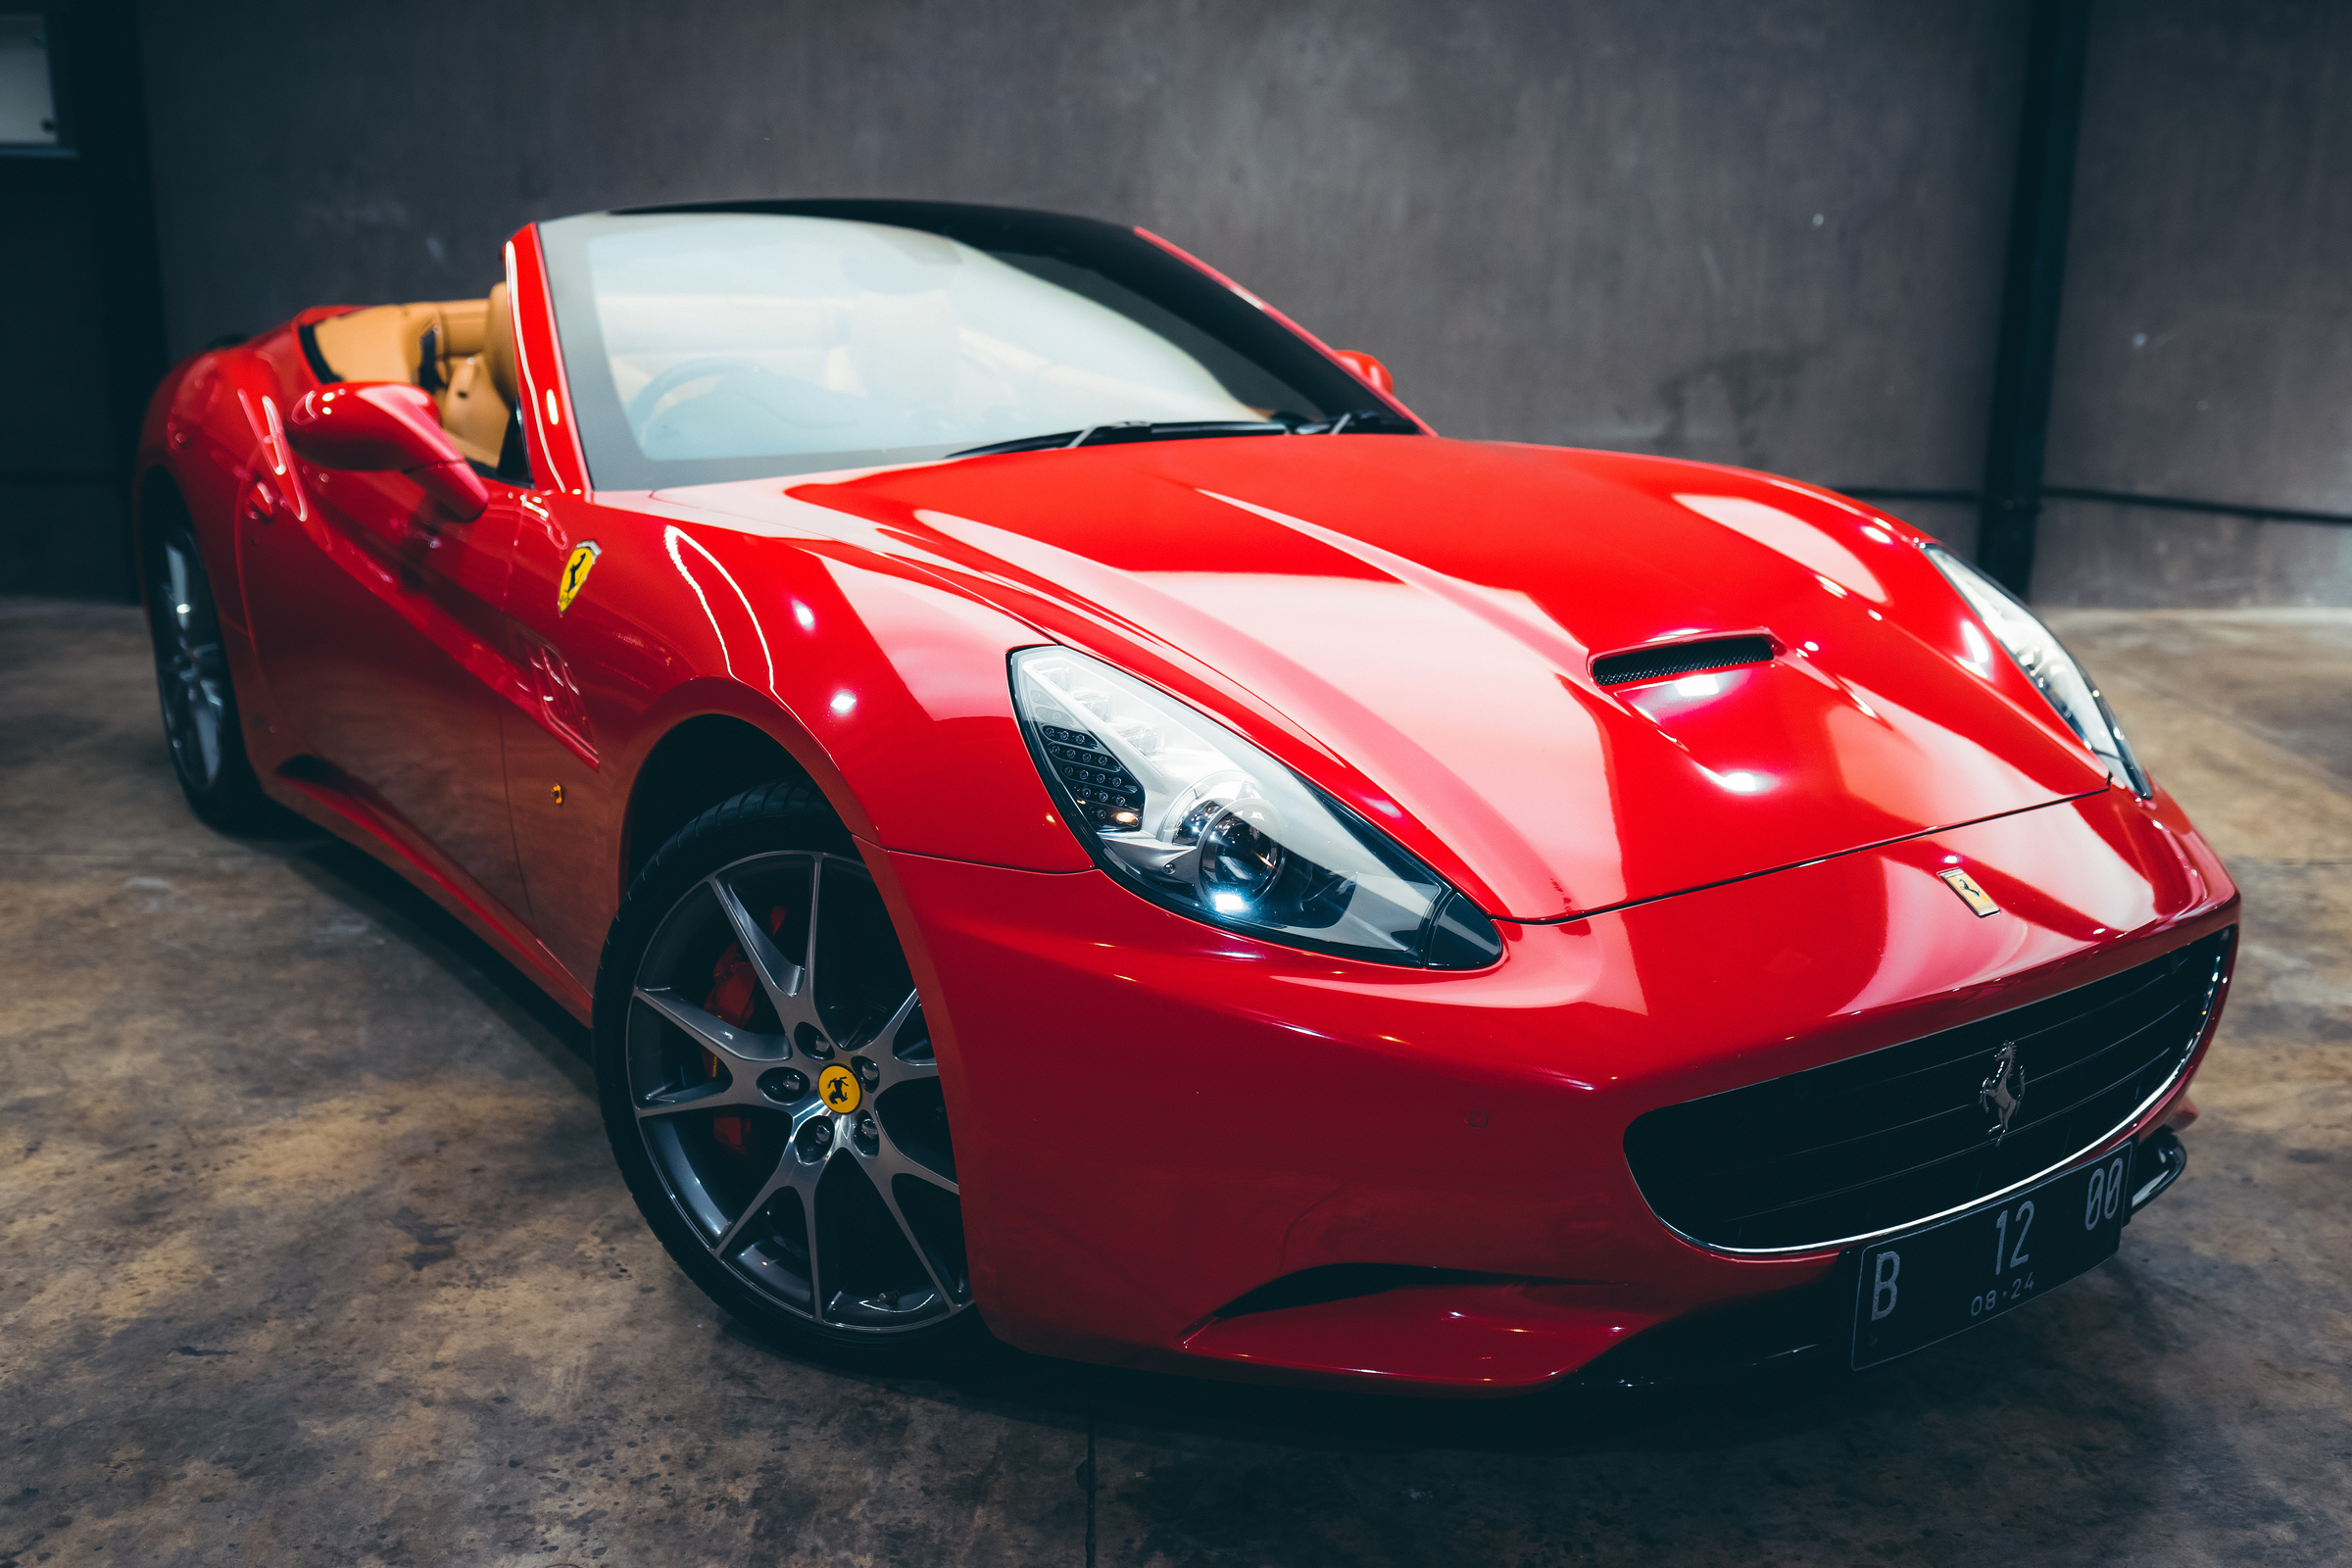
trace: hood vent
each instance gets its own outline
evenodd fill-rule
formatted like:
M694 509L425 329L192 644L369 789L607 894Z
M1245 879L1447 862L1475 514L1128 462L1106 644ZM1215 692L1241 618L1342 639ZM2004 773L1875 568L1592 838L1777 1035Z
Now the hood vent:
M1592 661L1592 678L1603 688L1770 662L1776 657L1772 638L1758 634L1676 643L1605 655Z

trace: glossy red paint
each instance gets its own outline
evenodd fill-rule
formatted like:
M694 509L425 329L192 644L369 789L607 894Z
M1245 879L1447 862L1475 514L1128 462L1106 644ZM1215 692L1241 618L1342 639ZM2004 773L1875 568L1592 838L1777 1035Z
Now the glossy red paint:
M1541 1387L1572 1373L1634 1333L1660 1321L1656 1314L1596 1305L1589 1289L1523 1282L1402 1286L1371 1295L1212 1320L1181 1342L1187 1355L1294 1382L1326 1383L1372 1382L1419 1393L1476 1396Z
M843 483L714 487L710 504L756 517L780 516L786 499L818 504L873 523L857 537L874 551L948 572L1038 625L1198 701L1385 826L1494 912L1539 920L1636 901L2105 787L2105 777L2010 661L1967 646L1956 600L1905 528L1802 489L1721 468L1597 454L1368 436L1090 449L890 471ZM1602 689L1590 675L1594 656L1661 640L1762 626L1788 650L1773 664L1636 688Z
M1385 395L1393 392L1394 384L1392 373L1383 362L1368 354L1359 351L1330 350L1331 355L1368 385Z
M587 494L588 468L568 413L570 405L537 226L522 228L509 242L504 255L515 335L516 367L531 469L541 489L574 495Z
M1054 877L898 854L889 860L936 975L955 1048L958 1161L976 1190L1023 1196L974 1214L974 1255L994 1329L1018 1344L1058 1353L1163 1359L1223 1303L1297 1270L1338 1263L1407 1263L1549 1283L1542 1312L1644 1327L1672 1314L1817 1280L1829 1260L1718 1257L1671 1236L1646 1210L1622 1156L1622 1129L1643 1111L1892 1044L2080 985L2229 922L2237 897L2209 854L2177 838L2171 810L2114 790L1576 921L1505 926L1506 960L1478 975L1442 975L1324 959L1219 933L1140 903L1100 873ZM1955 862L2007 902L2010 918L1977 920L1935 876ZM1083 1030L1041 1025L1041 998ZM1242 1339L1247 1318L1209 1343Z
M369 383L325 387L307 392L293 404L287 421L287 439L296 456L322 469L404 473L438 504L452 521L467 522L482 514L490 493L444 433L429 396L416 387L396 383Z
M656 748L689 722L722 716L767 735L808 773L858 839L908 951L939 1047L980 1310L1000 1336L1053 1354L1475 1394L1539 1386L1666 1319L1822 1279L1832 1258L1735 1259L1681 1241L1649 1214L1622 1155L1624 1127L1644 1110L1872 1050L2088 982L2230 923L2238 895L2175 803L2116 788L1924 558L1914 529L1822 490L1707 465L1411 436L1283 437L1094 447L649 494L595 492L576 437L535 228L507 248L531 486L474 477L486 504L465 521L399 464L347 472L302 431L347 402L397 419L415 404L363 387L321 394L292 324L181 366L156 396L142 440L140 485L183 497L219 590L250 754L272 795L400 868L582 1017L630 866L631 803ZM1403 970L1275 947L1181 917L1112 883L1062 821L1018 733L1005 671L1010 651L1056 640L1084 648L1206 710L1386 829L1501 922L1505 958L1476 974ZM1476 1279L1231 1317L1221 1307L1299 1269L1360 1262L1456 1270ZM1664 640L1763 630L1773 661L1681 681L1600 686L1593 659ZM2004 908L1980 921L1934 874L1965 867ZM572 550L595 542L598 565L567 610L556 590Z

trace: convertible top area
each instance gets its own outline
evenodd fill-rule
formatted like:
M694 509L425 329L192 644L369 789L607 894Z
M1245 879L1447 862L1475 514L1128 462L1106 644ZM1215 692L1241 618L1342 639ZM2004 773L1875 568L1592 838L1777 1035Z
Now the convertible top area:
M494 469L499 466L517 398L513 324L505 283L500 282L484 298L376 306L317 322L305 335L312 368L322 381L398 381L416 385L432 396L451 441L466 458Z

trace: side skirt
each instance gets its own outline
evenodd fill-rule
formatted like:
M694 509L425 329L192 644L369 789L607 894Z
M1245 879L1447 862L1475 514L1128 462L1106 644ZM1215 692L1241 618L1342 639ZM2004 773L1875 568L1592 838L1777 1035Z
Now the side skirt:
M393 810L367 798L360 787L323 764L301 758L264 779L266 792L273 799L399 872L506 957L583 1024L592 1021L593 996L512 913L425 849Z

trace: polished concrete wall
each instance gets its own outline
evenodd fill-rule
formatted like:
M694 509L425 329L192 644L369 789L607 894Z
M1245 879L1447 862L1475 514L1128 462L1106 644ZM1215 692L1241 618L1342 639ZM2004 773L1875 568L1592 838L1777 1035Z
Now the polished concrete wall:
M1765 467L1836 485L1968 491L1981 474L2024 51L2025 2L1641 0L1314 0L1102 6L1061 1L435 5L385 8L149 6L143 15L171 334L177 350L329 300L364 302L479 292L498 274L498 242L524 220L604 206L752 195L908 195L1048 207L1150 225L1232 273L1332 341L1382 355L1410 403L1451 434L1660 452ZM2288 178L2271 154L2328 129L2328 14L2283 2L2205 10L2158 1L2099 9L2052 478L2142 492L2177 484L2269 505L2352 505L2352 479L2325 414L2273 429L2285 461L2209 472L2196 454L2239 451L2227 430L2192 448L2168 421L2182 387L2227 388L2232 429L2352 369L2344 354L2296 351L2323 318L2344 334L2346 284L2315 219L2338 161ZM2040 593L2059 602L2183 603L2211 593L2219 555L2244 579L2233 602L2352 592L2352 578L2314 571L2303 536L2187 516L2163 523L2058 507ZM2260 231L2174 258L2180 226L2197 221L2150 129L2209 157L2212 198ZM2198 371L2118 399L2112 383L2180 347L2117 362L2115 331L2186 319L2213 335ZM1967 548L1973 508L1921 502L1895 509ZM2198 51L2198 37L2242 15L2269 46ZM2145 81L2141 56L2170 49L2179 79ZM2232 257L2259 250L2265 270L2241 277ZM2232 320L2266 327L2232 347Z
M612 205L753 195L909 195L1046 207L1144 224L1194 250L1337 343L1380 354L1415 407L1449 433L1672 453L1786 470L1832 483L1965 488L1980 466L2024 21L2019 4L1695 3L1368 0L1275 5L1234 0L1142 6L882 0L882 4L419 5L330 13L303 4L223 17L164 5L148 12L153 107L172 335L182 348L322 300L375 301L481 291L498 273L498 243L524 220Z
M2095 10L2046 479L2054 485L2287 509L2352 513L2352 6L2285 0L2104 0ZM2352 605L2352 528L2160 512L2098 503L2054 501L2045 516L2036 590L2042 598L2088 605Z

